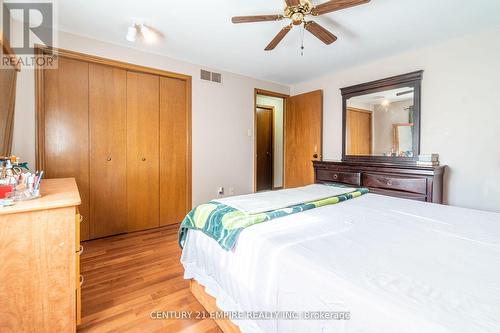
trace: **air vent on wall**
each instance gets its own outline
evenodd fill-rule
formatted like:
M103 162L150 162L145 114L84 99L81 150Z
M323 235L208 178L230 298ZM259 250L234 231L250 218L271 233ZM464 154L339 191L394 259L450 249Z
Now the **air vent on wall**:
M211 80L214 82L218 83L222 83L222 77L221 73L218 73L212 72L212 75Z
M217 83L222 83L222 74L208 71L202 69L201 72L200 78L203 80L207 81L211 81Z
M201 78L202 80L211 81L211 72L205 70L201 70Z

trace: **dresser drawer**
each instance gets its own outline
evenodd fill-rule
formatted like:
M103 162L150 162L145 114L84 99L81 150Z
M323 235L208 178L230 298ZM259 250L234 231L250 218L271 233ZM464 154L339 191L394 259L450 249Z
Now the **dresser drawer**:
M385 189L375 188L370 188L370 193L378 194L388 196L406 199L424 202L428 200L426 195L400 191L395 190L395 191Z
M327 182L334 182L347 184L351 185L360 186L361 184L361 174L356 172L347 172L341 171L327 170L317 169L317 180Z
M427 192L427 180L424 178L409 178L395 177L387 175L374 174L364 173L363 176L363 186L373 188L377 188L390 190L395 191L401 191L425 195Z

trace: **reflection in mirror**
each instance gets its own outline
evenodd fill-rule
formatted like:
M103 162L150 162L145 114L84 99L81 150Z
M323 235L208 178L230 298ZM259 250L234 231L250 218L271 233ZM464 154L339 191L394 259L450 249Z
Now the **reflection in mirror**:
M357 156L390 156L413 157L413 121L414 87L402 87L394 89L352 97L347 100L346 121L346 155Z
M412 152L413 148L412 135L412 128L413 124L409 123L407 124L394 124L394 137L393 141L394 143L393 152L399 152L399 154L405 154L402 156L412 156L407 154Z

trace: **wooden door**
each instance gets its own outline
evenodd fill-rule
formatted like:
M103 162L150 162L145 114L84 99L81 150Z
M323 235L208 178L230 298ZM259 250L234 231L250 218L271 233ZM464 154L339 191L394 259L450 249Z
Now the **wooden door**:
M372 154L372 113L369 111L360 109L348 108L347 111L346 128L347 144L346 155L353 155L368 156Z
M257 175L256 190L259 191L268 190L272 190L273 186L273 112L272 108L262 108L258 107L256 111L256 129L257 149L256 147Z
M322 91L318 90L288 98L285 114L284 129L285 142L284 179L284 188L290 188L302 186L314 183L314 171L312 161L321 159L322 150L322 108L323 104Z
M81 230L81 240L89 240L89 121L88 105L89 95L88 83L89 67L87 62L60 57L58 63L58 69L47 69L43 71L43 97L44 108L43 125L43 143L44 151L42 157L44 161L45 173L45 178L75 178L77 183L82 202L80 206L80 210L83 220L80 226Z
M17 68L13 67L11 68L4 68L0 69L0 156L9 156L11 153L14 118L14 114L16 93Z
M179 224L191 208L191 165L190 160L191 148L191 118L189 102L190 96L188 81L171 78L161 77L160 82L160 225Z
M159 76L134 72L127 72L127 211L128 231L143 230L159 226L159 95Z
M127 164L126 135L127 72L124 70L109 66L94 64L89 64L89 107L90 135L90 238L97 238L127 232L126 162Z

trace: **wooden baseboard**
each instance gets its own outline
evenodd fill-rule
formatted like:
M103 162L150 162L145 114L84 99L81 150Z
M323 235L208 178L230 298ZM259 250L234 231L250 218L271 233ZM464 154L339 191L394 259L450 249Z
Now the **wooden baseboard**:
M204 287L194 280L192 278L190 281L190 290L191 292L199 302L209 313L220 312L221 310L217 307L215 298L207 294ZM228 319L215 319L216 323L224 333L241 333L238 327Z

